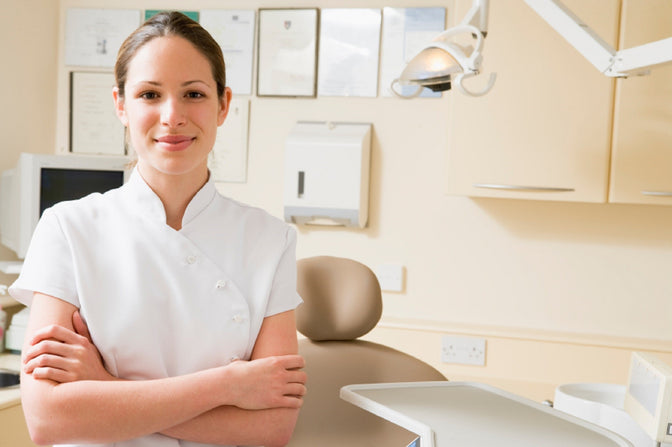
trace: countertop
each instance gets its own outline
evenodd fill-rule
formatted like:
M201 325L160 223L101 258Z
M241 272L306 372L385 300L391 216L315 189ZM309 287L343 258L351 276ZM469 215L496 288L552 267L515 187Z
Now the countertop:
M20 390L18 386L8 388L0 389L0 410L20 404ZM0 354L0 369L19 372L20 368L20 356L16 354Z

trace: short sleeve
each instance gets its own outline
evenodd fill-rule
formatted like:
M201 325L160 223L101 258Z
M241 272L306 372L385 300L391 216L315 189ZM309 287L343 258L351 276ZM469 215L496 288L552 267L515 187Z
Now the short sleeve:
M72 250L55 211L51 208L45 211L39 221L31 240L20 275L16 281L9 288L10 295L23 304L30 306L32 302L34 292L38 292L58 298L79 307L73 263Z
M266 317L281 313L286 311L293 310L303 302L297 291L296 243L296 232L293 228L288 226L286 233L284 249L279 261L273 280L273 283L265 315Z

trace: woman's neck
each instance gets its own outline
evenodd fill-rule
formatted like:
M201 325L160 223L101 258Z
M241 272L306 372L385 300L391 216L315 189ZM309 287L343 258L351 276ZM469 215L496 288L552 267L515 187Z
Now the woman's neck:
M182 221L188 205L192 199L203 186L207 182L209 174L206 168L202 171L179 175L164 174L150 169L145 169L139 164L138 169L141 175L150 188L157 194L163 204L166 216L166 224L176 230L180 230L182 226Z

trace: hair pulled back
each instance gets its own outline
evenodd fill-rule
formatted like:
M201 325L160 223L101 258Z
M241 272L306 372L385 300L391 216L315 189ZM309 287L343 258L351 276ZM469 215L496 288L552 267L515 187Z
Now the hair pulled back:
M150 18L130 35L126 39L120 47L114 69L116 84L119 96L123 98L125 94L125 86L129 64L137 52L141 47L155 38L174 36L183 38L190 42L209 61L214 79L217 85L218 97L223 98L226 85L225 64L220 46L214 39L201 25L180 12L174 11L159 12Z

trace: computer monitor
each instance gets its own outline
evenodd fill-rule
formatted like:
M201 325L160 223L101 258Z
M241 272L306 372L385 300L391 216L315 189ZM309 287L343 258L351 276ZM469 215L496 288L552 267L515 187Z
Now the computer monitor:
M129 158L121 156L83 155L54 155L21 153L16 167L1 173L0 180L0 242L14 251L20 260L25 257L33 232L41 215L45 209L61 201L81 198L91 193L102 192L121 186L127 179L129 174Z
M647 434L655 441L659 443L663 442L667 443L672 442L672 369L653 355L647 353L633 352L631 360L628 383L625 396L624 409Z

